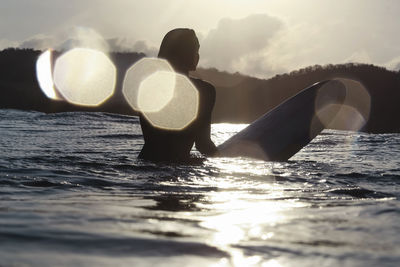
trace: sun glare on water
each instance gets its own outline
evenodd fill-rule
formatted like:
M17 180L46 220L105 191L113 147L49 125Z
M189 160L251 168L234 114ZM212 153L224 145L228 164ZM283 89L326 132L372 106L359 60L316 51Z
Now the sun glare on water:
M218 192L209 196L209 202L214 204L206 207L212 210L214 215L208 214L201 219L200 226L210 230L214 233L209 236L208 244L229 252L232 257L228 260L222 260L214 266L281 266L278 261L267 261L259 256L247 256L235 246L248 242L264 242L274 237L276 228L279 224L283 224L287 220L286 214L295 208L305 206L300 203L293 202L259 201L252 199L255 196L246 193L240 194L228 192Z
M269 242L275 242L283 237L279 226L291 222L296 211L309 205L295 199L281 200L288 197L285 186L275 183L273 169L285 169L279 164L254 164L254 160L232 161L217 158L212 164L218 164L222 176L217 179L204 179L204 185L215 187L217 191L208 193L202 203L197 203L198 207L204 210L203 216L194 215L199 221L199 225L209 231L208 238L205 242L230 254L229 258L222 259L213 266L282 266L278 260L259 256L246 255L243 251L237 247L250 245L254 242L257 244ZM258 180L244 178L250 173L255 176L261 176L268 179ZM237 178L238 173L243 173L243 178ZM197 184L203 184L200 179Z

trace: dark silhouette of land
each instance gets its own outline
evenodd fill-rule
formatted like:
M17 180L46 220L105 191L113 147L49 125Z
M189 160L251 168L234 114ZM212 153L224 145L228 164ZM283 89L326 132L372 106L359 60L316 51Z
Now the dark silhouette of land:
M117 71L117 79L115 92L108 100L98 107L87 107L74 105L63 101L49 100L41 90L37 81L36 72L36 63L38 56L43 52L30 49L19 49L9 48L0 52L0 108L7 108L39 111L48 113L78 111L91 111L117 113L131 115L138 115L130 107L123 97L121 88L126 71L133 63L146 56L142 53L111 53L110 58L118 66ZM56 55L61 53L55 51Z
M348 63L338 65L312 66L285 74L279 75L267 80L254 78L237 73L233 74L212 69L199 69L191 75L208 81L216 87L216 103L214 108L212 122L218 122L249 123L301 90L318 81L339 77L357 80L365 86L371 97L371 111L368 122L361 130L374 133L400 132L400 72L390 71L382 67L372 65ZM141 53L111 53L110 57L118 68L117 85L115 94L99 107L92 108L77 106L63 102L50 100L42 93L37 82L35 68L36 61L41 52L29 49L11 49L0 51L0 108L10 108L28 110L34 110L48 113L70 111L98 111L133 115L137 115L126 102L121 93L121 87L125 72L133 63L145 56Z
M370 115L368 121L361 130L366 132L379 133L400 132L400 72L390 71L382 67L372 65L348 63L350 64L329 65L323 66L317 65L294 71L290 73L276 76L267 80L259 79L242 75L239 73L232 74L219 71L215 69L198 69L196 75L213 83L217 90L217 99L213 115L213 122L224 122L249 123L267 112L298 92L314 83L328 79L341 78L354 79L364 85L371 98Z

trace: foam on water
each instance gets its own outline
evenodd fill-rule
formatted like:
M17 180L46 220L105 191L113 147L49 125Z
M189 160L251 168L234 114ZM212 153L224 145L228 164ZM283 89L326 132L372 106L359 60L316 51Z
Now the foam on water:
M295 266L347 265L356 266L394 266L400 261L400 205L399 201L400 193L400 134L377 135L340 131L326 130L288 162L267 162L238 158L211 158L199 165L178 165L156 164L136 159L143 143L138 118L126 116L100 113L73 113L47 114L0 109L0 221L0 265L57 266L69 265L92 266ZM245 125L217 124L212 126L213 138L218 145Z

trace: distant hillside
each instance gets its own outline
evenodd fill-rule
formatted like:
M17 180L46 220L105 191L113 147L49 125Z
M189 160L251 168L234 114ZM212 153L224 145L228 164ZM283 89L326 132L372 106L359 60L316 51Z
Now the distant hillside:
M198 69L193 75L203 79L207 80L215 85L217 89L217 101L213 115L214 122L242 122L247 123L252 121L279 104L286 99L294 95L303 89L318 81L336 78L345 78L359 81L367 90L371 98L370 114L369 119L363 129L363 131L379 133L386 132L400 132L400 72L390 71L384 68L372 65L348 63L350 64L332 65L322 66L318 65L309 67L291 72L287 74L279 75L267 80L258 79L242 75L238 73L234 74L219 71L215 69ZM352 96L357 99L357 94Z
M338 77L354 79L362 83L367 89L371 98L371 113L368 121L362 130L370 132L400 132L400 76L399 72L388 71L384 68L371 65L357 64L345 64L341 65L314 66L292 72L287 74L279 75L267 80L249 77L238 73L232 74L212 69L199 69L191 75L209 81L216 86L217 94L217 99L213 114L213 122L222 122L249 123L286 99L312 84L319 81ZM13 108L46 112L81 111L99 111L135 115L122 96L121 87L126 69L145 55L141 53L112 53L110 56L118 68L117 87L115 94L98 108L87 108L66 103L47 99L40 89L36 79L35 64L40 52L33 50L7 49L0 52L0 108Z

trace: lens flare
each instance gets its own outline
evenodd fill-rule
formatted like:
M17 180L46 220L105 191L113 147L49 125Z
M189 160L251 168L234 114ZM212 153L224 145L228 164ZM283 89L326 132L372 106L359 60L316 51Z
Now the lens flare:
M166 60L154 58L143 58L128 69L125 75L122 91L125 98L130 106L136 111L141 112L143 108L145 111L150 112L158 110L167 104L172 98L175 85L175 78L171 78L171 75L166 75L165 72L174 73L174 70ZM155 97L154 102L152 103L147 102L148 97ZM139 105L139 88L140 90L141 108ZM156 103L160 105L159 107L155 107ZM161 93L165 93L162 96ZM145 82L148 77L149 79Z
M173 92L173 98L162 108L157 112L142 112L145 118L155 127L170 130L182 130L192 123L197 117L199 105L199 94L196 88L186 76L179 74L168 72L165 73L176 79L175 86ZM145 101L152 101L150 99Z
M321 89L316 99L316 116L312 125L316 125L321 122L325 128L337 129L342 130L358 131L362 129L369 119L371 104L371 98L369 93L363 84L358 81L349 79L339 78L326 84L330 86L338 86L334 83L339 83L343 85L345 89L345 95L341 103L332 103L327 105L322 103L326 102L326 97L330 95L323 92L331 89L327 87ZM312 130L310 134L312 136Z
M346 96L344 103L341 107L336 117L329 126L331 128L345 130L358 131L362 129L369 119L371 107L371 97L366 87L360 82L355 80L346 79L337 79L345 85L347 91Z
M175 86L176 78L174 72L158 71L151 75L142 82L139 87L138 94L138 107L141 112L157 112L164 108L173 98Z
M141 112L144 117L155 127L168 130L182 130L193 122L197 117L199 106L199 94L197 89L187 77L181 74L175 73L170 64L165 59L149 58L144 58L128 69L124 80L122 92L125 98L131 107L136 111Z
M345 99L347 90L343 83L337 80L332 80L322 85L316 93L315 99L314 101L315 113L312 119L310 127L310 139L312 139L317 135L325 128L328 128L329 126L336 117L342 106Z
M90 106L98 106L111 96L114 92L116 81L116 68L109 58L103 52L85 48L75 48L65 53L58 58L55 64L54 73L54 82L57 88L66 101L77 105Z
M52 61L53 51L50 49L41 54L38 58L36 62L36 74L39 85L43 93L50 99L57 100L61 100L61 98L58 94L55 88L53 80L52 71Z

